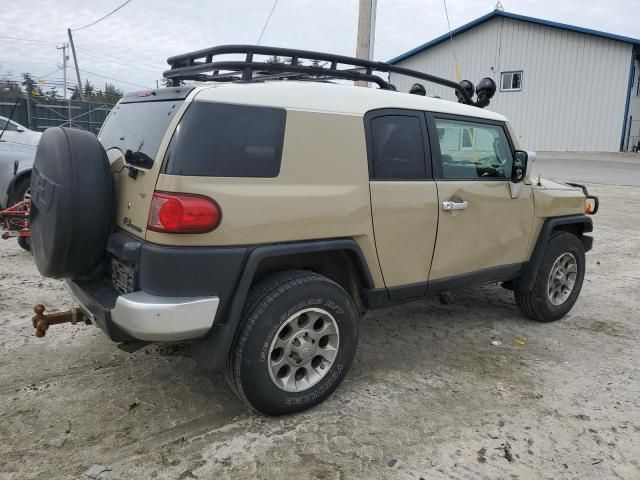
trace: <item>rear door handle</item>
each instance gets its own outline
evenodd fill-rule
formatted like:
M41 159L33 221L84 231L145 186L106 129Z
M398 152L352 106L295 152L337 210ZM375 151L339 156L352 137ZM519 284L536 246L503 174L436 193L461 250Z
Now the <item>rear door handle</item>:
M450 211L463 210L467 208L468 207L468 203L467 201L457 202L447 201L443 201L442 204L442 210L445 211Z

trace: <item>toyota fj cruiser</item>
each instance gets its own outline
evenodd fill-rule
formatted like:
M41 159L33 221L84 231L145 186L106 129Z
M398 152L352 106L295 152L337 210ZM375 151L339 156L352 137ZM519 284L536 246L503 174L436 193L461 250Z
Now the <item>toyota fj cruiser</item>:
M585 273L585 254L592 246L592 219L597 200L582 187L530 178L531 153L521 151L507 118L484 109L496 89L491 79L482 80L475 91L469 81L461 84L390 65L319 53L267 47L225 46L169 58L172 87L126 95L111 112L98 137L80 130L50 128L42 136L32 175L31 229L34 259L43 276L65 278L85 317L97 324L114 342L194 340L194 356L208 369L225 369L230 387L253 408L268 415L301 411L326 399L343 380L353 360L358 339L358 318L364 311L486 282L497 282L514 292L517 306L528 317L545 323L564 317L577 301ZM460 103L398 92L376 72L396 72L454 88ZM380 88L360 88L344 84L346 79L376 83ZM285 64L259 61L258 56L290 57ZM219 54L245 54L242 60L217 60ZM196 80L199 85L183 86L183 80Z

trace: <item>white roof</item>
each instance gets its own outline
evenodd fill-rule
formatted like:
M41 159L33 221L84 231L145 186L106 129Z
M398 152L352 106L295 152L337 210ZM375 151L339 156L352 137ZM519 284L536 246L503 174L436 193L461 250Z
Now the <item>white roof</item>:
M197 100L261 106L274 106L292 110L314 111L341 114L362 115L371 110L386 108L409 109L454 114L500 121L508 121L504 116L491 111L446 100L374 88L357 87L350 85L303 81L279 81L243 83L208 84L198 87L195 93Z

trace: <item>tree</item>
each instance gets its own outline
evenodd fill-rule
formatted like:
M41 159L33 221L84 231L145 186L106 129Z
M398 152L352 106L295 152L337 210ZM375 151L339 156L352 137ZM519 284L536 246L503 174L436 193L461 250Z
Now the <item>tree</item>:
M30 73L22 73L23 79L22 85L25 89L26 93L32 96L43 96L42 90L36 84L32 78Z
M163 78L161 81L162 86L167 88L175 86L174 83L174 79ZM186 82L183 80L177 80L178 86L186 85Z
M286 63L279 57L280 56L274 55L267 59L267 63L274 64L282 64Z
M55 87L51 87L48 91L45 92L45 96L47 99L54 100L59 100L61 97Z
M23 97L23 93L17 81L11 79L12 75L12 71L0 71L0 96L8 101L12 101L16 98L20 98Z
M123 96L123 92L118 89L112 84L106 84L104 94L104 102L108 104L114 104L118 102Z
M89 100L93 95L94 97L94 92L95 88L88 79L85 80L84 91L84 95L86 100Z

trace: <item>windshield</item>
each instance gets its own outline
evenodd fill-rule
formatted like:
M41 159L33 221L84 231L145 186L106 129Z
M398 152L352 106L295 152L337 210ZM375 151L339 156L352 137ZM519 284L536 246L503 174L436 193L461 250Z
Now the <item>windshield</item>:
M105 149L118 148L125 154L128 149L132 152L138 152L154 160L161 142L172 119L183 102L183 100L168 101L122 103L115 106L102 128L98 136Z

